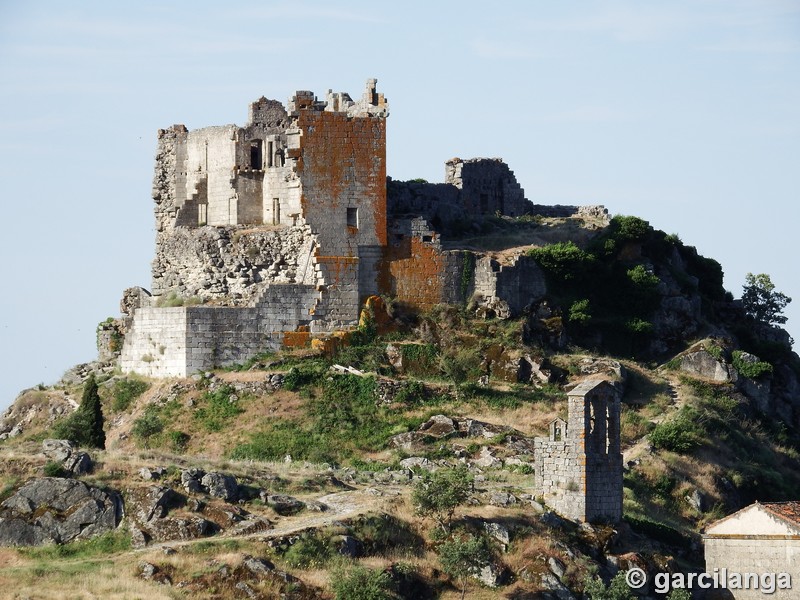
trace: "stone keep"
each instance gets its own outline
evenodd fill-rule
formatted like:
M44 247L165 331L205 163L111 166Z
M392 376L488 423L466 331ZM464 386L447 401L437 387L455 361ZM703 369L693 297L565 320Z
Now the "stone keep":
M620 450L620 402L618 389L607 381L589 380L578 385L568 395L568 421L557 419L550 424L550 435L546 438L535 438L535 493L542 496L545 502L557 512L569 518L580 521L600 520L614 522L621 520L623 480L622 457Z
M120 358L121 370L155 376L185 376L199 369L242 361L262 350L280 348L288 331L328 331L357 324L361 300L379 292L379 272L386 241L386 99L376 91L376 80L369 79L362 98L354 102L348 94L328 92L324 103L307 91L298 91L285 106L264 97L250 105L248 124L243 127L231 125L189 131L181 124L159 131L153 192L157 230L152 293L138 293L136 302L123 305L125 339Z

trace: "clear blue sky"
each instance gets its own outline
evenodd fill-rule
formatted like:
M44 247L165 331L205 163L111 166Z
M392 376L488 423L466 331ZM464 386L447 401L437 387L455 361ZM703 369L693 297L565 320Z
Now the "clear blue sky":
M603 203L615 214L637 214L723 263L726 287L738 297L746 272L769 272L778 288L797 300L789 307L789 330L800 340L800 283L797 264L800 188L800 3L796 0L589 1L431 2L235 2L49 2L0 0L0 188L2 195L0 326L0 409L10 403L21 388L56 381L69 366L93 359L96 323L117 313L122 290L134 284L149 287L154 235L150 194L157 129L181 122L190 128L246 121L248 103L262 95L284 101L297 89L309 89L321 96L330 88L360 96L366 78L375 77L390 103L388 169L392 177L443 180L443 162L452 157L498 156L508 161L531 200L538 203Z

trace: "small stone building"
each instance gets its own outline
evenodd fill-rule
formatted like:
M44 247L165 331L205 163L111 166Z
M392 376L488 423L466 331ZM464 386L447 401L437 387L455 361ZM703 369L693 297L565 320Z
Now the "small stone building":
M568 393L568 420L556 419L550 424L549 438L535 438L535 490L554 511L579 522L600 520L616 522L622 519L623 473L620 446L620 401L618 389L610 382L603 380L589 380L580 384Z
M727 590L718 597L740 600L755 598L795 599L800 597L800 501L791 502L755 503L712 524L707 528L703 536L705 551L706 573L716 574L718 579L726 582ZM779 589L778 580L770 581L771 574L789 573L793 589ZM767 591L774 586L774 592Z

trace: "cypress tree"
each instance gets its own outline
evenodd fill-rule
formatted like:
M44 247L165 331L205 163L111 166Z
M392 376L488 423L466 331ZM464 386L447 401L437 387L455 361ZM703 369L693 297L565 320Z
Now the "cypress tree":
M104 418L97 384L93 373L87 380L84 388L81 405L77 411L83 413L83 421L86 426L81 442L87 446L101 449L105 448Z
M81 404L73 414L59 423L54 428L54 435L59 438L70 440L81 446L105 449L105 434L103 429L104 421L101 403L95 378L93 374L87 380L84 387Z

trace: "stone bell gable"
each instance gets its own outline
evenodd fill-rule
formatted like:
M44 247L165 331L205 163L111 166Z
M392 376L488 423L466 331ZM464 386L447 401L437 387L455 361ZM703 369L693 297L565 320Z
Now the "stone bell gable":
M557 512L574 520L587 521L601 520L615 522L622 519L622 456L620 450L620 401L618 389L608 381L590 380L580 384L568 393L568 420L556 419L551 422L548 438L535 438L535 483L536 494L542 496L545 502Z

